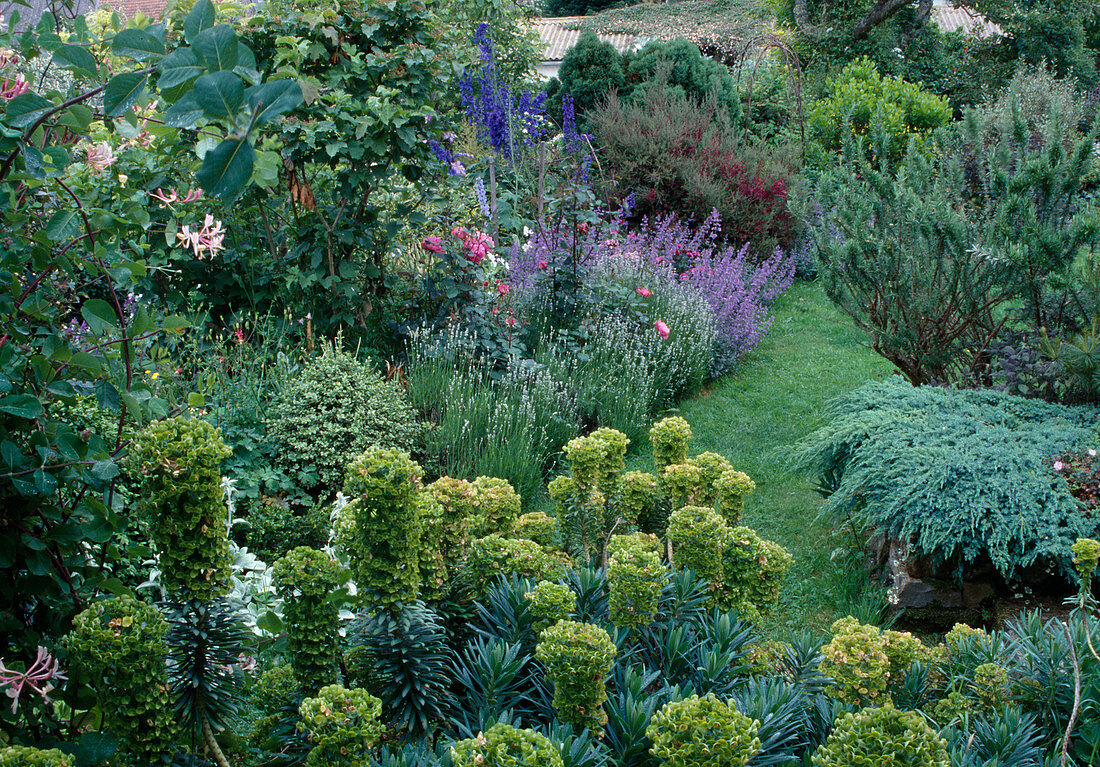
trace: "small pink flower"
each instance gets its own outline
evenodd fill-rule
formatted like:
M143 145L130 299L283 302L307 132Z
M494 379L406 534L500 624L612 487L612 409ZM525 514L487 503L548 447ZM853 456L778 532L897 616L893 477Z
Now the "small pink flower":
M450 165L450 169L453 175L460 177L466 176L467 172L463 164L458 160L454 160Z
M510 316L506 318L505 322L509 327L513 327L517 324L517 320L514 316Z
M1064 467L1064 464L1060 461L1055 461L1053 464L1053 468L1057 471L1061 471Z
M670 330L666 323L660 320L655 320L654 326L661 338L667 340L670 334Z
M240 344L244 344L245 338L243 332L240 328L236 328L234 332L234 336L236 343Z
M540 260L538 263L538 268L541 270L546 270L548 267L548 261L544 260Z
M104 141L88 148L86 155L86 162L97 175L105 170L115 162L116 158L110 145Z
M504 295L508 294L510 290L510 286L506 283L502 282L498 282L497 286L497 290L499 294Z
M211 259L218 252L224 248L225 231L220 220L215 220L212 215L206 214L202 229L192 232L189 225L183 226L177 235L180 246L191 249L196 257L202 259L206 253Z
M452 236L462 237L466 237L466 233L463 228L459 226L455 226L451 232Z
M1098 452L1094 449L1088 449L1088 454L1092 457L1096 457Z
M578 230L579 230L583 233L587 233L589 229L589 224L586 222L580 222L577 226Z
M8 669L0 661L0 686L6 686L5 695L12 699L12 714L17 712L20 694L25 686L41 696L44 701L48 701L48 693L54 688L53 681L64 680L68 677L60 673L58 661L52 657L44 647L38 647L35 661L26 671L20 672Z
M0 85L0 100L11 100L29 90L29 84L21 74L16 76L15 81L10 81L6 77Z
M438 254L443 252L443 243L441 238L436 236L430 236L423 239L422 246L424 249Z
M640 287L636 289L636 293L640 296L646 298L651 297L652 294L650 290L644 287Z

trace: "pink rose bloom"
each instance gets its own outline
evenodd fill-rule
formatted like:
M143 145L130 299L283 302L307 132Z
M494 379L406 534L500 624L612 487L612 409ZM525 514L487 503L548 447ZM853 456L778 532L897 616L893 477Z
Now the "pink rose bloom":
M462 237L466 237L466 233L464 229L459 226L455 226L451 232L452 236Z
M670 334L670 330L666 323L660 320L655 320L654 326L661 338L667 340Z
M506 283L498 282L497 287L498 293L502 295L508 294L510 290L510 286Z
M644 287L640 287L636 289L636 293L640 296L646 298L651 297L652 294L650 290Z
M481 263L481 262L485 257L485 249L481 246L476 246L470 249L467 257L469 261L476 265Z
M548 261L544 260L540 260L538 263L538 268L541 270L546 270L548 267Z
M441 238L436 236L431 236L424 239L422 243L423 248L430 251L438 254L443 252L443 244Z
M1061 471L1064 467L1064 464L1060 461L1055 461L1053 464L1053 468L1057 471Z

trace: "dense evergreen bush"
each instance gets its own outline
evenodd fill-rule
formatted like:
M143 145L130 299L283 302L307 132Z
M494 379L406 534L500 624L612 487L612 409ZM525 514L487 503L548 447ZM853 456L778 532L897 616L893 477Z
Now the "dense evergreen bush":
M244 540L250 552L266 562L273 562L292 549L300 546L319 548L329 541L329 505L318 503L304 510L291 508L289 504L273 498L266 498L250 504L246 515L247 529Z
M303 489L328 495L341 487L348 462L368 448L373 446L411 450L420 434L413 411L399 387L338 346L340 340L306 365L299 374L290 380L271 409L267 422L268 438L276 447L274 455L277 467L284 471Z
M564 95L571 95L575 118L584 124L585 116L603 101L609 94L622 88L626 82L621 54L608 42L601 41L592 29L584 29L577 42L565 55L558 71L558 82L549 85L553 92L549 100L548 114L561 115Z
M651 40L638 51L626 53L623 63L627 86L641 95L647 82L657 80L677 94L695 102L704 103L713 98L728 117L731 124L738 126L742 118L740 95L728 68L712 58L703 55L697 45L683 36L669 41Z
M1053 567L1071 576L1065 555L1077 538L1097 535L1099 520L1082 513L1077 501L1045 460L1093 441L1097 415L1092 409L1064 407L998 393L916 387L899 380L871 383L833 402L829 411L832 421L802 442L796 451L795 465L811 474L828 494L823 510L906 542L912 555L926 557L957 572L988 561L1008 579L1035 565Z

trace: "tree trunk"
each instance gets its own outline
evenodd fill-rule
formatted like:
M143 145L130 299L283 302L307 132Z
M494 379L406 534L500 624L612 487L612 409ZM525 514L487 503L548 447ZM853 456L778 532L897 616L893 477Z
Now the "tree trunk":
M878 0L868 14L852 27L852 40L861 40L866 38L873 28L883 23L898 11L911 4L912 0Z

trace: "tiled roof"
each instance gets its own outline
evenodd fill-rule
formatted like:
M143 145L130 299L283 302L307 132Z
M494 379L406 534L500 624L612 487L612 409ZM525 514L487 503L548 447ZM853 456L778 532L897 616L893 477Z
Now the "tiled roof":
M544 48L543 59L547 61L560 61L579 39L582 30L576 27L586 17L560 17L558 18L537 18L533 20L532 25L539 35ZM608 42L620 52L624 52L633 48L638 38L633 34L597 34L600 39Z
M139 12L154 20L159 20L164 14L167 4L167 0L100 0L98 8L114 11L127 18L133 18Z
M965 8L955 8L948 5L935 5L931 12L931 20L944 31L952 31L960 29L964 32L971 33L978 37L1003 36L1004 32L1000 27L981 16Z

